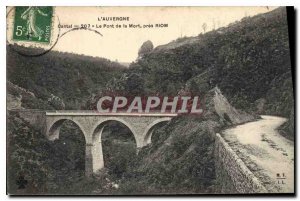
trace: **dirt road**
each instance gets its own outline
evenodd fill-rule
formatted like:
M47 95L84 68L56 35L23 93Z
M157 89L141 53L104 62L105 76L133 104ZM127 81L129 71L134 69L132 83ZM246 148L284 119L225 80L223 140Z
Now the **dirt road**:
M224 138L236 152L245 163L248 168L257 176L270 192L279 193L289 193L294 192L294 143L291 141L281 136L276 129L287 120L284 118L272 116L260 116L263 118L257 121L244 124L226 130L222 132Z

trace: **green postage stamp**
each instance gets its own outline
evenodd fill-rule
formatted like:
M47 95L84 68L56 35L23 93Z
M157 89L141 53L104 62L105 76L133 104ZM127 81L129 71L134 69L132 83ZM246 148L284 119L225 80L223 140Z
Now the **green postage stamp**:
M19 7L15 7L14 29L13 32L13 40L24 41L40 42L45 43L49 43L51 35L51 28L53 12L53 8L49 6L45 7L31 6L23 6Z

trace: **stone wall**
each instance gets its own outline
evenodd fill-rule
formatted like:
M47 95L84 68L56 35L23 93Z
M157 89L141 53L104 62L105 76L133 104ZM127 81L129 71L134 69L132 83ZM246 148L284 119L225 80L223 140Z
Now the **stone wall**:
M215 156L216 176L218 193L231 193L229 194L236 193L241 194L241 193L245 194L252 193L269 193L266 189L261 183L247 167L244 163L230 147L220 135L216 133L215 148Z

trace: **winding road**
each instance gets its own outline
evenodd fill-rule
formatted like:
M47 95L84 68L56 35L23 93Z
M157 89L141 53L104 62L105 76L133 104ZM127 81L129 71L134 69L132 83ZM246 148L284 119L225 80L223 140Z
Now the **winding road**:
M294 193L294 142L287 139L279 134L277 130L279 126L286 122L285 118L270 116L261 116L262 119L252 122L243 124L226 130L222 132L223 137L237 154L244 162L246 165L271 193Z

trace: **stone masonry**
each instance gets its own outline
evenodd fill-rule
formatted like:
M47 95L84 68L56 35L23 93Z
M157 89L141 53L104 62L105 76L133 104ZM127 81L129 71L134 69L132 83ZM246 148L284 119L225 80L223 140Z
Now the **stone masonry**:
M155 129L159 124L164 123L170 121L172 117L177 116L176 114L160 114L156 113L152 114L137 114L119 113L101 114L96 112L90 111L58 111L54 112L46 112L45 117L45 131L46 137L50 140L54 140L59 138L59 134L60 128L64 122L64 121L69 120L74 122L80 128L84 135L86 143L86 175L89 176L94 173L103 168L104 166L101 137L103 129L110 121L114 121L122 123L130 129L134 136L138 149L151 143L151 138L152 134Z
M269 193L256 176L248 169L244 163L231 148L220 135L221 134L216 134L215 147L215 158L216 176L218 189L219 193L226 194L231 193L229 194L235 193L239 194L260 193Z

